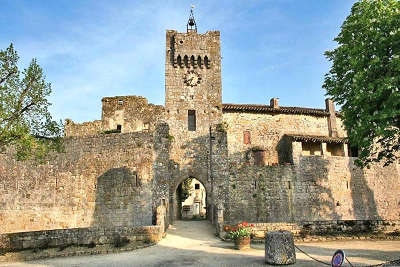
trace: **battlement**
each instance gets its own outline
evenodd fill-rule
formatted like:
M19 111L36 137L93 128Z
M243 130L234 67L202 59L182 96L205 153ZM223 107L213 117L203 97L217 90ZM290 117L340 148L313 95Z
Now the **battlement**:
M215 61L219 64L220 58L219 54L220 46L220 31L209 31L203 34L199 34L193 31L186 33L178 33L177 31L167 30L167 49L170 53L171 64L175 67L188 68L203 68L210 69Z

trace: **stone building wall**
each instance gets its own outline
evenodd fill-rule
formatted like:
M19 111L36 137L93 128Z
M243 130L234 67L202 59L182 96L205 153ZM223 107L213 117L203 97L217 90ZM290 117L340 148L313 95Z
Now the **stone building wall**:
M287 154L289 149L282 138L286 134L298 134L324 136L329 136L327 117L321 116L298 114L260 113L240 112L223 112L223 121L228 125L227 129L228 147L230 158L235 161L242 161L246 159L242 157L253 148L261 149L265 151L265 155L266 165L273 165L287 161ZM250 142L245 142L245 135L248 131Z
M102 100L102 126L104 131L113 130L117 130L117 125L121 125L121 132L125 133L143 131L154 131L157 123L163 116L164 106L149 104L146 98L138 96L116 96L114 97L104 97Z
M65 139L65 152L52 155L53 157L48 163L36 165L28 162L17 162L7 154L1 154L0 168L0 233L5 233L66 228L99 227L139 226L152 224L152 204L153 178L154 174L153 163L157 157L154 151L154 137L152 133L142 133L100 135L95 137L70 137ZM162 164L162 159L157 159L158 164ZM169 165L166 160L163 165Z
M76 123L69 119L65 119L64 131L64 135L67 136L94 136L100 134L103 130L102 125L102 121L100 120L96 120L92 122Z

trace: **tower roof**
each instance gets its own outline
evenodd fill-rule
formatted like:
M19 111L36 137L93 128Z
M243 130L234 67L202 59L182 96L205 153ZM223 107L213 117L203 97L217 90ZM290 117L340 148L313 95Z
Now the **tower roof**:
M187 25L187 32L197 32L197 27L194 17L193 13L194 5L191 6L191 7L189 19Z

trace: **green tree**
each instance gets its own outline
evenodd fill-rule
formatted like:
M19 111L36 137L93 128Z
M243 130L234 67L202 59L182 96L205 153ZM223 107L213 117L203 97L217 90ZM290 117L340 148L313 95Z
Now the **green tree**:
M341 115L349 137L350 144L359 148L359 158L356 162L361 166L367 166L373 162L383 161L387 165L399 158L400 134L400 94L399 90L400 80L400 2L396 0L360 0L353 5L351 12L342 25L340 34L334 39L339 45L334 50L325 52L326 57L333 63L329 72L325 76L323 87L336 103L341 104Z
M181 202L183 202L190 196L191 190L191 185L193 178L186 178L178 187L178 196Z
M5 50L0 50L0 150L4 151L8 146L12 146L16 154L17 160L34 159L43 160L50 150L62 150L62 140L63 128L62 123L53 121L48 109L50 105L47 99L51 92L51 85L45 81L45 77L41 68L37 63L36 59L33 59L27 68L20 72L17 65L19 57L12 44Z

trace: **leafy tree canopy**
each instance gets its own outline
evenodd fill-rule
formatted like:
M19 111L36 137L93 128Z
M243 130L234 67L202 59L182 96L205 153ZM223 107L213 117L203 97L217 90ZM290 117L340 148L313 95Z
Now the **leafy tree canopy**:
M338 47L331 51L324 52L326 56L332 63L331 70L326 74L323 86L334 101L340 105L342 118L349 137L350 144L359 148L359 158L357 162L360 166L367 166L372 162L383 161L387 165L399 158L400 136L400 94L399 90L400 80L400 0L360 0L353 5L351 12L342 25L340 33L334 40L338 43Z
M191 192L191 185L193 178L186 178L178 187L178 196L180 200L182 203L190 196Z
M53 121L48 109L50 105L47 99L51 92L51 85L45 81L42 69L37 63L36 59L33 59L27 68L20 72L17 65L19 57L12 44L5 50L0 50L0 150L4 151L10 145L15 149L17 160L34 159L44 159L50 150L58 150L62 149L62 145L61 138L63 131L62 123Z

